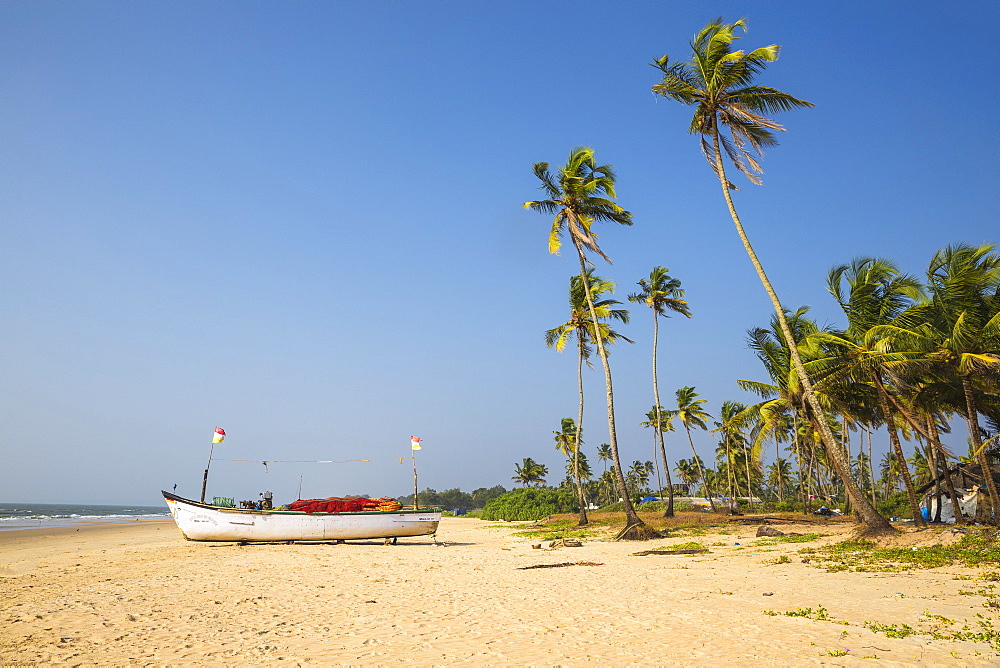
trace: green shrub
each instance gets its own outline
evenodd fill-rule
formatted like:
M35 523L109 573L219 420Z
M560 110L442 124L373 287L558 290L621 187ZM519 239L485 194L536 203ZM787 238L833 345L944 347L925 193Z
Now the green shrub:
M905 492L899 492L892 495L888 498L877 503L877 509L879 513L885 516L895 516L908 518L912 517L908 496Z
M553 514L575 512L579 510L575 490L570 489L522 488L504 494L487 502L481 514L482 520L493 521L501 520L514 521L539 520Z

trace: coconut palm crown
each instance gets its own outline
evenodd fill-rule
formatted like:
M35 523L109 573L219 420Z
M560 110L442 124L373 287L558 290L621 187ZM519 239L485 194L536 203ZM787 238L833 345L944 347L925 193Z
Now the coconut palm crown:
M541 182L540 189L547 195L547 199L523 203L524 207L543 213L554 214L548 247L550 254L559 254L563 232L568 231L572 240L611 263L610 258L597 246L597 235L592 232L592 224L596 221L605 221L628 225L632 224L631 214L612 200L616 198L614 168L609 165L597 165L592 147L577 147L572 150L566 164L553 175L549 170L549 163L543 162L535 163L533 167L535 175Z
M776 145L775 131L784 131L782 125L764 115L814 105L771 87L754 84L753 78L778 58L779 46L774 44L747 52L731 50L733 42L742 36L735 34L738 28L746 32L747 19L741 19L732 24L723 24L721 17L711 22L695 36L691 44L693 57L687 62L671 62L667 54L652 63L663 73L662 82L651 87L654 93L696 107L688 132L701 135L702 151L718 175L714 151L710 143L716 136L733 164L754 184L761 185L759 176L763 171L757 159L763 152L764 147Z

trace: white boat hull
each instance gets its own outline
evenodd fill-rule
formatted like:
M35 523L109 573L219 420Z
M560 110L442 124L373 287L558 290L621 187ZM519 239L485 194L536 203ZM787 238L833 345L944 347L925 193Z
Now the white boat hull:
M319 541L435 535L441 518L440 511L420 510L404 510L389 512L309 513L293 511L222 508L182 498L164 491L163 495L173 518L183 536L188 540L199 541L275 542L294 541Z

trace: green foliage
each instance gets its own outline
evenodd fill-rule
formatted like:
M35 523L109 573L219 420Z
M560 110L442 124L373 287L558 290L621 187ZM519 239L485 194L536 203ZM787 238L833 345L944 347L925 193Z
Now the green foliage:
M788 543L796 543L809 542L825 536L823 534L811 533L800 535L787 535L761 538L756 540L754 544L759 546L764 545L770 545Z
M904 492L898 492L881 501L877 505L877 509L880 514L891 517L894 516L908 518L912 518L912 514L907 494Z
M844 570L867 571L895 571L919 568L932 568L957 564L971 567L1000 564L1000 543L995 530L965 534L958 543L949 546L939 545L904 548L878 548L873 542L862 540L851 540L820 548L803 551L832 571Z
M540 520L552 514L578 512L578 505L575 491L567 489L526 488L528 487L509 492L489 501L483 509L482 519L490 521L502 520L513 521Z

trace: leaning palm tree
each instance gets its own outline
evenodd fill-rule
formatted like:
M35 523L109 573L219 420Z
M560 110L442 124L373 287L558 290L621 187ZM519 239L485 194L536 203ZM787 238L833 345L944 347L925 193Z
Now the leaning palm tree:
M638 280L641 291L628 295L629 302L642 303L651 308L653 316L654 330L652 353L652 377L655 415L651 417L658 442L669 491L668 504L663 517L674 517L674 507L672 485L669 465L664 444L663 433L659 426L662 421L661 407L658 389L658 330L660 317L669 317L669 312L675 312L690 318L691 314L687 302L683 299L684 293L680 281L669 276L665 267L657 266L651 270L649 277Z
M596 253L610 263L610 258L598 247L596 235L591 230L594 221L604 221L627 225L632 225L631 213L613 201L616 196L614 169L609 165L598 165L594 157L594 150L588 147L579 147L572 150L566 164L555 174L550 172L548 162L534 163L534 173L541 182L540 187L547 199L526 202L523 206L539 212L554 215L549 237L549 253L559 254L562 234L567 233L576 251L587 302L593 322L599 322L586 274L588 263L587 250ZM626 539L647 539L661 535L640 519L628 497L625 478L620 461L616 432L612 377L607 350L601 336L594 339L605 377L609 438L613 456L614 479L623 498L626 526L620 537Z
M576 339L577 346L578 414L576 425L576 443L583 443L581 434L584 411L583 367L585 361L589 367L592 352L591 343L596 336L601 336L606 343L613 343L620 339L631 342L628 338L611 329L604 320L615 319L627 324L629 317L628 311L624 309L614 309L613 306L622 303L612 299L600 299L602 295L613 292L616 284L594 275L592 267L585 272L586 278L594 304L594 312L597 316L596 327L587 302L584 283L579 276L571 276L569 293L570 320L545 332L545 344L562 353L571 337ZM579 526L585 526L588 521L582 485L578 471L575 476L580 504ZM578 449L574 455L574 466L578 466Z
M696 465L703 483L705 494L709 501L712 511L716 511L713 494L700 459L696 452L691 434L691 427L707 430L707 420L712 418L703 408L704 399L699 399L694 387L686 386L676 391L678 409L669 411L670 417L676 417L681 421L685 428L693 455L693 460Z
M691 42L692 57L689 62L672 62L666 54L652 64L662 72L662 81L654 86L652 92L696 108L688 131L701 136L701 147L720 183L727 206L739 236L777 315L806 399L817 415L822 415L822 407L814 395L811 383L796 347L781 304L748 238L733 203L730 190L737 187L727 178L723 154L753 183L761 184L758 174L763 173L758 160L764 148L778 144L773 131L783 131L784 127L764 115L813 105L774 88L753 83L755 76L778 58L779 45L771 45L746 52L732 48L737 28L746 30L746 21L742 19L732 24L724 24L720 18L710 22ZM862 532L869 535L895 533L894 529L866 499L855 481L830 429L822 423L821 437L846 488L862 525Z

